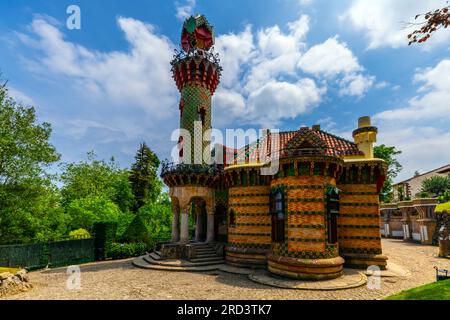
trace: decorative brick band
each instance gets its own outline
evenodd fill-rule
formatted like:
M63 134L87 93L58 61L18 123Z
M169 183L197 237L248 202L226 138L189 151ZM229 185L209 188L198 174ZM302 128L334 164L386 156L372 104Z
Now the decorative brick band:
M243 227L247 226L264 227L264 226L267 227L271 227L271 223L237 223L234 225L238 227L243 226Z
M263 244L247 243L243 243L229 242L227 246L230 247L244 248L255 249L269 249L271 248L271 244Z
M347 203L343 202L345 203L340 203L340 206L379 206L379 203Z
M377 214L359 213L340 213L341 218L342 217L349 218L379 218L380 216L381 215Z
M289 185L285 187L287 188L285 189L290 190L323 190L324 188L324 186L322 185L305 185L297 186L293 185Z
M290 198L289 197L288 202L320 202L324 202L324 198L303 198L305 199L297 198Z
M269 203L230 203L230 206L231 208L236 207L245 207L262 206L269 206Z
M245 217L243 216L254 217L259 217L263 216L267 217L272 215L269 213L236 213L236 216L241 216Z
M269 193L264 193L266 194L231 194L230 193L229 198L233 198L250 197L269 197Z
M326 226L324 225L309 225L295 224L291 224L287 227L292 228L297 228L314 229L326 229Z
M382 250L379 248L341 248L340 250L340 254L342 255L349 254L382 254Z
M289 238L288 241L299 242L318 242L320 243L325 241L325 239L310 239L294 238Z
M339 228L346 228L363 229L378 229L381 227L378 225L338 225Z
M319 211L288 211L288 214L291 215L303 215L308 216L313 215L324 216L325 214L325 212Z
M246 236L262 236L266 237L271 236L271 233L236 233L233 232L229 233L229 235L234 236L239 236L237 237Z
M360 236L341 236L337 238L340 240L381 240L381 238L380 237L376 237Z

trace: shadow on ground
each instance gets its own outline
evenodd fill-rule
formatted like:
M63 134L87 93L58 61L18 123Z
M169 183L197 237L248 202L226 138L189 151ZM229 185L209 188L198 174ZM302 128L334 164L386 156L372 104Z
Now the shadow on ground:
M120 260L100 262L85 264L80 266L81 272L98 272L108 270L119 269L128 270L132 269L139 270L131 264L134 258L132 259ZM45 274L66 274L67 268L69 267L63 267L59 268L44 270L36 271Z

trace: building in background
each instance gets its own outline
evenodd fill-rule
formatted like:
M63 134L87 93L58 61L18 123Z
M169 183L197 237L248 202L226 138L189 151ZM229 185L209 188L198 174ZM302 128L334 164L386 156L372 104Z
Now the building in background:
M450 164L433 170L423 174L418 174L411 178L404 181L398 183L393 186L394 193L394 197L395 201L401 201L407 199L411 199L417 197L421 193L422 185L423 181L432 177L437 176L450 176Z

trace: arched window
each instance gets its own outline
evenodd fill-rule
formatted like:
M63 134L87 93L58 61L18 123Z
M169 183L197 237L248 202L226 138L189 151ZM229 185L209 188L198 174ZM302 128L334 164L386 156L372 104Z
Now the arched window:
M230 227L234 227L236 223L236 220L235 213L234 209L230 209L229 212L229 225Z
M284 199L284 195L282 191L276 191L272 196L272 203L271 207L272 213L272 242L277 243L285 243L285 220Z
M205 108L200 108L200 110L198 111L199 117L199 119L202 123L202 125L205 125L206 116L206 112Z
M335 187L329 187L327 191L327 227L328 233L327 235L328 239L328 243L332 244L336 244L338 242L337 227L337 218L339 214L339 190Z

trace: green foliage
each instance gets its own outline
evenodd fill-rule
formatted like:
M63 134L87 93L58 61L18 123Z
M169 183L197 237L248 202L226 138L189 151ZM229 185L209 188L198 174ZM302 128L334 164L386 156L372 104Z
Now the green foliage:
M132 243L139 243L139 242L143 243L150 244L150 238L149 231L138 214L133 220L126 230L121 239L121 242Z
M108 162L101 160L96 160L94 152L88 152L88 161L78 163L62 164L63 172L60 177L64 185L61 192L63 205L68 206L72 201L89 197L106 197L116 204L123 211L129 210L134 201L130 182L128 181L129 173L125 170L120 169L113 158Z
M132 185L132 188L135 199L134 212L136 212L143 206L148 203L152 203L156 201L161 192L162 186L162 181L157 177L157 172L160 162L155 153L144 143L142 143L135 157L135 162L132 166L131 170L130 181Z
M118 239L120 239L123 235L129 226L136 216L136 215L128 211L126 212L122 212L119 217L118 222L116 237Z
M419 196L421 199L428 198L430 197L428 192L420 192Z
M117 232L117 222L98 222L94 224L93 229L95 236L95 248L96 252L95 255L97 260L103 260L110 256L110 252L111 246L115 241Z
M445 212L450 213L450 202L445 202L447 203L442 203L437 205L435 209L435 213L443 213Z
M404 201L405 199L405 190L404 185L399 185L397 188L398 200L400 201Z
M110 257L113 259L124 259L132 257L142 256L142 255L146 254L147 250L147 244L145 243L114 243L111 245L110 252Z
M69 233L69 237L74 238L89 238L91 237L90 233L86 230L81 228L80 229L72 231Z
M51 182L51 176L46 170L50 165L59 160L59 155L49 141L52 130L49 123L38 123L34 108L22 106L9 97L6 86L0 84L0 243L25 242L35 238L43 239L58 236L65 233L65 216L59 208L59 195L57 189Z
M380 199L383 202L390 203L393 199L393 190L392 188L394 179L403 168L401 164L397 160L396 156L400 155L402 152L398 150L394 147L388 147L384 145L374 147L374 156L377 158L382 159L386 161L388 165L388 170L387 177L381 192Z
M439 203L443 203L450 202L450 190L449 190L445 192L444 193L443 195L438 197L438 199Z
M167 197L165 200L163 195L160 202L145 205L139 210L138 215L142 220L147 228L151 237L154 239L158 239L167 237L171 231L173 215L172 214L171 205Z
M87 196L89 197L73 200L67 207L67 212L71 220L70 225L72 229L82 228L91 232L95 223L100 222L117 222L121 214L119 207L113 202L106 197L96 196Z
M444 281L440 281L408 290L400 292L400 293L389 297L385 300L450 300L450 280L446 280Z
M439 196L444 194L445 192L450 190L450 177L446 176L434 176L424 180L422 183L422 190L423 192L427 192Z

